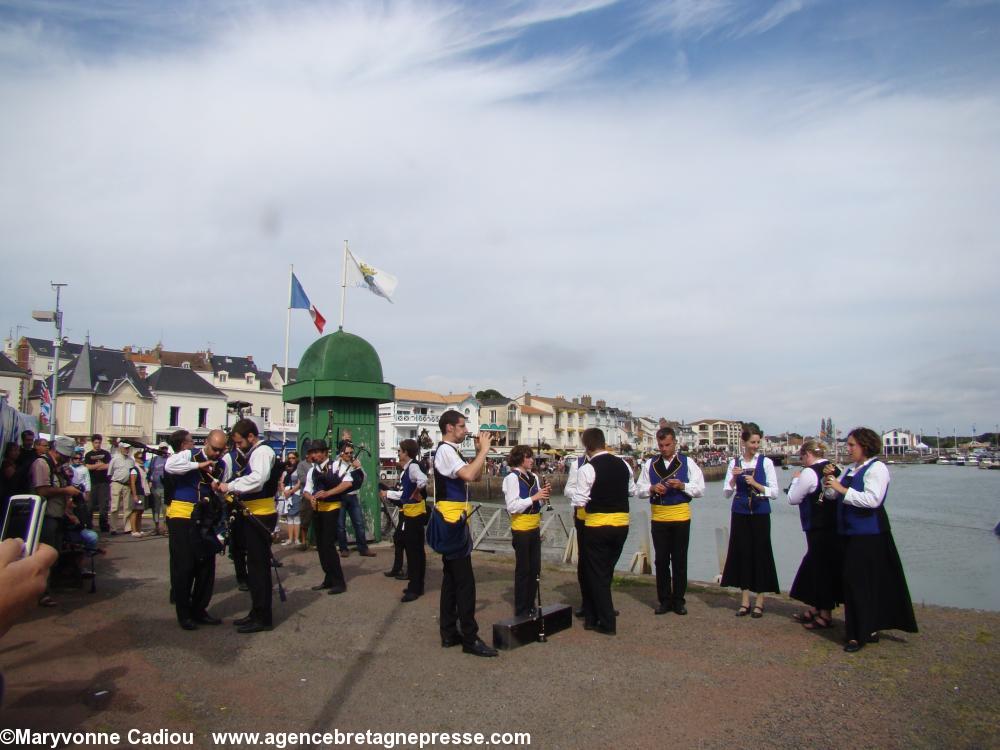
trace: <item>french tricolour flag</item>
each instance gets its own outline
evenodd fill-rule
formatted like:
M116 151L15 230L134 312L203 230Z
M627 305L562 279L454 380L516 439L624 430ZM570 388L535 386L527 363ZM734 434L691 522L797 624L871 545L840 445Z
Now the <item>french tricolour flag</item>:
M313 321L320 334L322 334L325 326L326 320L312 304L303 289L298 279L293 272L291 280L291 296L289 306L290 309L303 309L308 310Z

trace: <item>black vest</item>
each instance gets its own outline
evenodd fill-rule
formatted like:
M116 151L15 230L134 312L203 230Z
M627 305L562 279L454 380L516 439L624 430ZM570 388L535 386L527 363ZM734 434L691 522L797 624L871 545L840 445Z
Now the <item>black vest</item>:
M631 470L623 460L614 455L606 453L592 458L589 463L595 470L595 480L590 493L590 500L586 507L587 513L629 513L629 484L631 477Z

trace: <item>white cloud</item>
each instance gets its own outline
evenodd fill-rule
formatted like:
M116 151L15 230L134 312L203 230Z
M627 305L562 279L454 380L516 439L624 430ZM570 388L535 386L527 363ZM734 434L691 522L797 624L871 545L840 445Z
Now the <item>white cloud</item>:
M742 36L765 33L778 25L791 15L803 10L804 4L802 0L778 0L767 12L748 24L739 32L738 36Z
M333 9L239 16L202 45L179 52L83 62L57 36L8 28L0 97L8 105L0 126L0 214L8 272L0 310L10 326L47 302L49 278L66 280L67 325L107 343L153 344L164 327L167 348L214 347L268 362L281 357L288 262L331 325L336 326L342 243L401 280L394 306L361 291L349 291L346 328L374 342L390 382L448 391L491 386L517 394L523 374L547 393L592 394L659 417L748 416L771 430L811 427L822 415L895 423L955 407L966 414L993 397L964 383L935 395L906 385L893 400L895 378L935 356L982 349L979 321L996 317L999 230L991 217L1000 192L1000 100L986 92L907 96L854 81L741 76L616 90L581 85L594 70L594 58L580 51L529 60L483 55L503 21L464 14L451 5L354 5ZM729 4L672 5L676 28L707 29ZM299 313L293 323L293 363L311 337L311 324ZM584 12L599 3L563 3L550 13Z

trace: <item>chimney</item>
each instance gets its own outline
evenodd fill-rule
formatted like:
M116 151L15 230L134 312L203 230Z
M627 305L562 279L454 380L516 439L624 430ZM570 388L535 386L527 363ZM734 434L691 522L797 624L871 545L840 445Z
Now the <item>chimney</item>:
M530 406L531 404L531 396L530 392L526 392L524 395L524 405L526 406Z
M122 347L122 349L123 353L127 355L132 353L132 346L130 345L126 345Z
M596 403L597 408L601 409L605 409L606 407L606 402L603 400L598 400Z
M584 394L586 395L582 395L580 400L582 405L589 407L592 406L592 399L590 395Z
M28 343L26 337L22 337L18 343L17 352L17 364L23 369L28 369L29 351L30 348Z
M144 379L147 377L147 369L146 365L139 365L137 369L140 377Z
M247 362L253 363L253 356L251 355L247 355L246 358L249 361Z
M577 404L577 406L580 402L578 397L574 397L572 401L572 403Z

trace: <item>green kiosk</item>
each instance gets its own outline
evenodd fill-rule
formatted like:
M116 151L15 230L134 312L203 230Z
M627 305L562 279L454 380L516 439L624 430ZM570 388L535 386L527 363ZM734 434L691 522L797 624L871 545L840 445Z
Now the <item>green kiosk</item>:
M355 335L339 330L316 340L304 353L299 364L296 381L283 386L283 402L297 404L299 409L298 445L303 449L312 439L326 439L335 454L337 441L349 435L368 478L359 495L366 519L373 529L370 538L381 542L380 506L378 496L379 462L379 441L378 416L379 404L393 401L395 397L394 385L384 382L380 357L370 343Z

